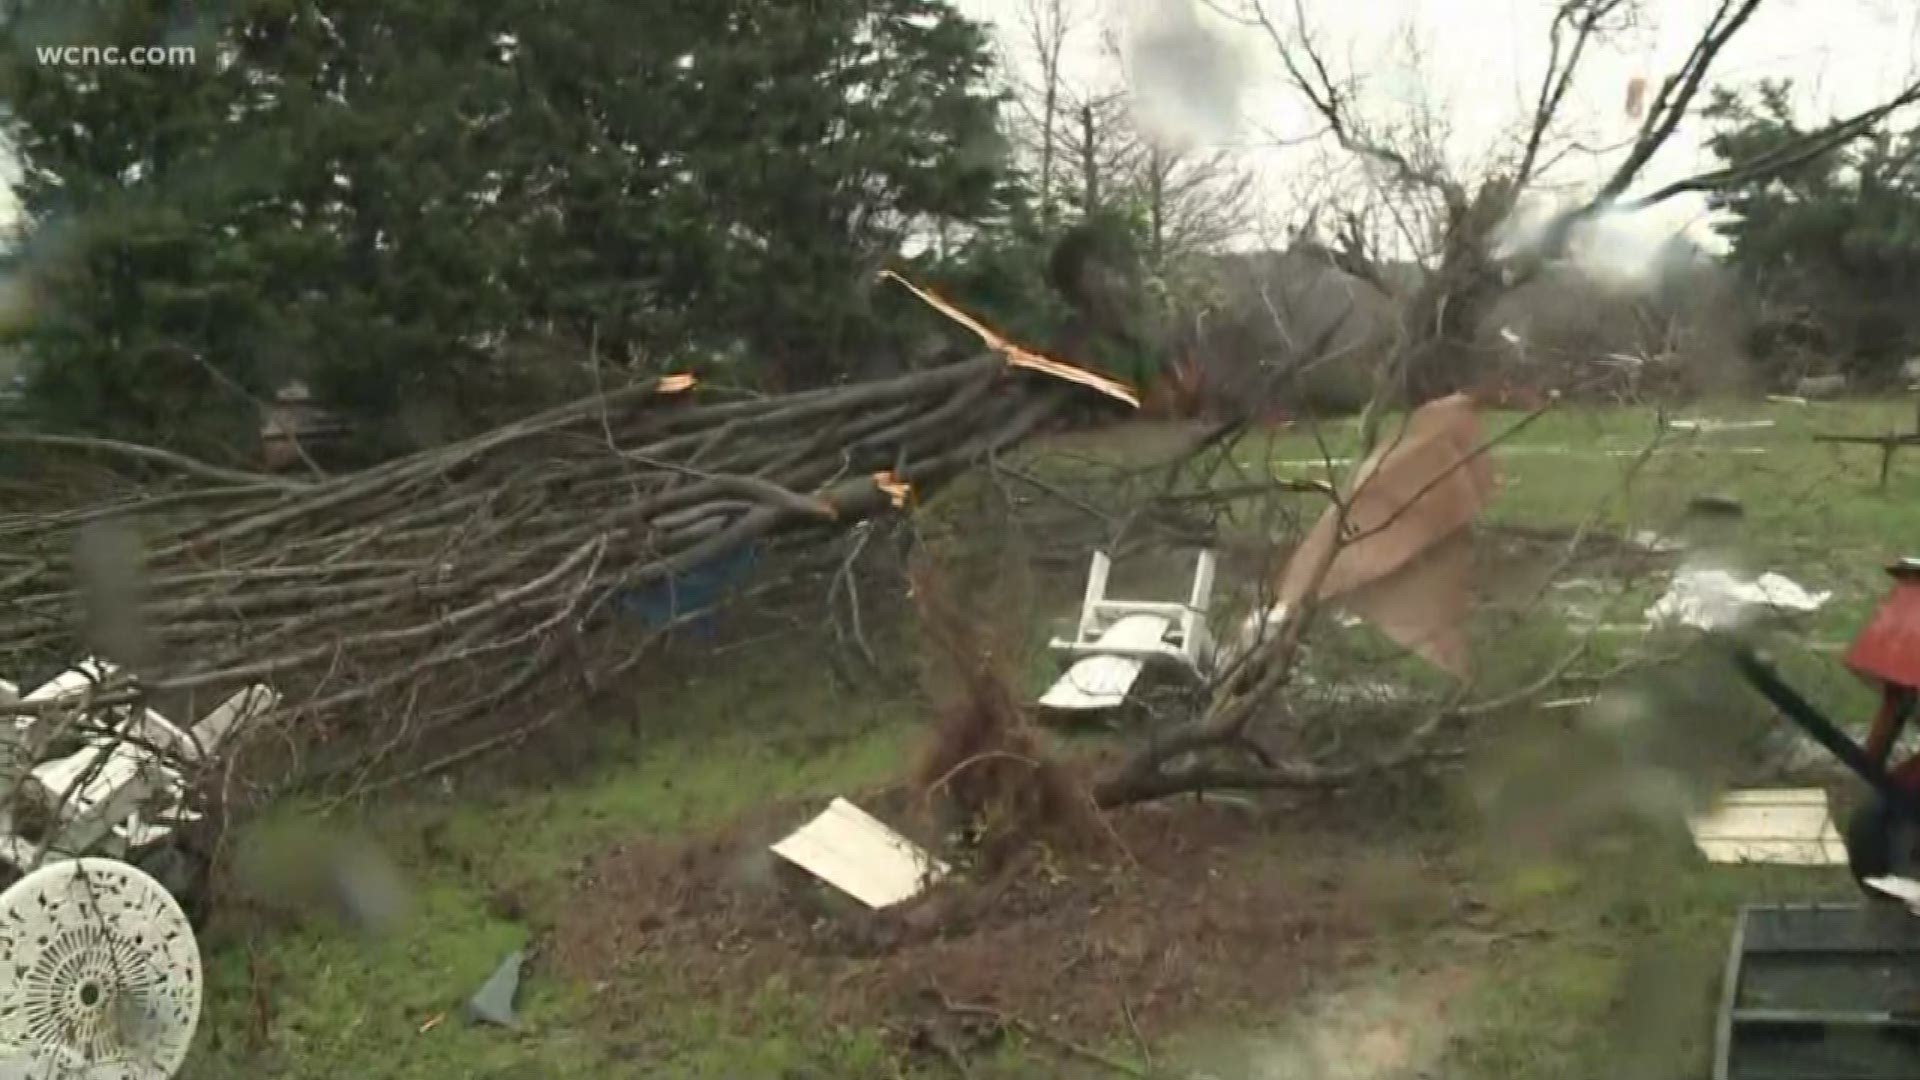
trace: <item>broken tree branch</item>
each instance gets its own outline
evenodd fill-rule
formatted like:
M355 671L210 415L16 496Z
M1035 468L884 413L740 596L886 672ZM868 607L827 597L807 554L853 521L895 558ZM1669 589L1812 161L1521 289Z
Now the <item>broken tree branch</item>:
M781 396L710 402L690 394L691 379L671 376L611 389L474 437L353 473L307 482L251 476L147 448L96 440L24 436L49 453L113 453L180 473L164 498L115 502L107 519L94 507L6 520L9 546L40 556L6 568L0 615L0 670L24 673L100 652L73 617L87 594L86 570L71 557L80 528L102 520L145 537L138 617L162 655L98 686L84 707L95 712L182 695L229 692L257 681L272 682L284 705L259 731L280 744L289 783L328 775L373 787L372 767L430 735L435 761L461 761L554 721L550 709L514 718L536 681L525 674L554 662L553 643L595 633L625 642L622 654L738 586L755 556L895 510L978 461L1019 442L1057 414L1077 383L1126 394L1122 386L996 340L994 351L944 367L853 385ZM53 714L71 711L72 703L7 705L7 712Z

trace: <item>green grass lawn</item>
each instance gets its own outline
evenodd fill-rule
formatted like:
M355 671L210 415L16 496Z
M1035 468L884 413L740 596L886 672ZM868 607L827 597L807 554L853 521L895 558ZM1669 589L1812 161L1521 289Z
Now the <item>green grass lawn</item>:
M412 885L413 912L392 934L368 939L324 919L284 920L235 912L206 934L208 1003L189 1076L462 1080L552 1077L731 1077L956 1075L945 1063L893 1061L880 1031L836 1028L778 986L741 1000L697 1001L667 980L628 989L659 1003L644 1040L607 1024L595 1010L595 987L571 985L535 957L519 997L525 1025L515 1032L467 1026L459 1007L506 952L532 943L562 914L573 869L611 843L638 835L677 836L718 825L771 801L865 789L899 777L926 710L910 678L849 683L823 662L826 635L805 633L710 659L686 641L653 682L565 736L587 747L583 765L553 776L502 778L490 767L335 816L326 827L365 831L402 864ZM1383 928L1369 955L1323 979L1328 994L1433 979L1446 988L1445 1035L1428 1047L1430 1075L1469 1077L1595 1077L1629 1051L1654 1054L1634 1076L1699 1075L1671 1070L1699 1063L1730 921L1741 902L1845 893L1835 874L1707 870L1671 837L1569 856L1514 857L1460 805L1401 807L1457 870L1450 888L1472 892L1483 913L1470 928L1431 918ZM1672 529L1692 494L1730 494L1747 508L1737 547L1742 560L1836 594L1782 658L1813 698L1858 717L1868 699L1836 663L1832 646L1847 641L1883 590L1882 563L1920 546L1920 456L1896 464L1889 486L1875 490L1876 452L1814 445L1814 431L1879 432L1911 423L1911 405L1895 402L1705 408L1680 415L1773 419L1772 429L1700 435L1673 434L1635 473L1633 457L1655 434L1651 410L1559 411L1536 420L1497 452L1505 485L1490 517L1499 524L1572 528L1601 508L1607 530ZM1199 1026L1192 1046L1176 1039L1156 1057L1222 1076L1286 1075L1261 1059L1300 1053L1300 1003L1257 1006L1225 1036ZM1550 616L1486 641L1488 667L1519 677L1564 638ZM1073 1068L1045 1047L1012 1044L975 1075L1074 1075ZM250 830L243 846L256 853L294 850L287 829L311 827L296 807ZM1298 433L1243 455L1297 474L1320 448ZM1037 448L1025 455L1033 471L1067 483L1097 465ZM1113 461L1151 456L1154 441L1127 432L1092 451ZM1353 425L1328 425L1324 440L1335 455L1353 452ZM1056 580L1044 594L1047 605L1077 593L1077 581ZM1357 865L1373 842L1363 830L1353 840ZM1520 418L1497 414L1488 429L1498 433ZM881 650L912 647L903 633ZM1652 582L1628 599L1643 606Z

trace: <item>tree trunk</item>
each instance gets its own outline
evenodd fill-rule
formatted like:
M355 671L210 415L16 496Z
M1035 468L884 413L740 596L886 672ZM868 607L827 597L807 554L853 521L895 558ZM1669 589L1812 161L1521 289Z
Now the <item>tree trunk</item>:
M1081 107L1082 140L1080 150L1083 179L1083 212L1090 217L1099 208L1099 185L1096 137L1096 127L1093 108L1090 103Z

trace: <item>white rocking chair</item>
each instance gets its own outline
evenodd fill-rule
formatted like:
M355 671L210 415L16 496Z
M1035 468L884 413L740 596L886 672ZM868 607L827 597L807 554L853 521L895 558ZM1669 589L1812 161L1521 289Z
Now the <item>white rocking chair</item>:
M1193 583L1187 603L1108 600L1105 593L1112 562L1105 552L1094 552L1075 639L1051 641L1050 648L1079 658L1040 700L1042 707L1067 711L1098 711L1123 704L1147 664L1171 667L1198 681L1211 666L1214 648L1206 621L1215 576L1216 558L1214 551L1202 550L1197 559Z

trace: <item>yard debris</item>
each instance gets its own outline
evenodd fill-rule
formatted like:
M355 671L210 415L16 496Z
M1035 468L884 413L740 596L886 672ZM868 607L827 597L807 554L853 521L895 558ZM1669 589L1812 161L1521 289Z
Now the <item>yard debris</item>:
M1845 391L1847 384L1845 375L1829 375L1803 378L1795 384L1794 396L1812 401L1837 397Z
M45 757L48 735L69 721L59 714L17 714L0 723L0 862L24 873L46 862L83 855L128 858L169 840L180 827L200 819L201 814L188 803L187 769L210 760L235 730L273 710L279 699L270 688L254 685L234 694L186 730L152 710L124 704L99 711L83 745L62 757ZM76 711L86 711L97 688L122 675L115 666L90 657L21 697L12 683L0 683L0 705L10 700L25 705L71 704Z
M1733 930L1716 1024L1711 1076L1718 1080L1769 1077L1790 1080L1915 1076L1912 972L1920 958L1920 925L1889 904L1788 903L1744 906ZM1644 1070L1620 1075L1650 1075Z
M973 332L987 348L1003 357L1009 366L1037 371L1070 382L1085 386L1137 408L1141 405L1138 392L1128 384L1030 351L1007 339L929 289L918 286L891 270L882 270L880 277L893 281L951 320Z
M466 1013L471 1023L486 1023L508 1028L516 1027L518 1022L514 1007L525 957L524 951L516 950L507 956L483 985L467 1002Z
M757 565L761 554L759 545L745 544L650 584L618 593L613 601L616 609L633 618L645 627L657 629L711 614Z
M1042 707L1068 711L1095 711L1117 707L1125 701L1146 663L1141 653L1169 651L1173 648L1166 641L1171 622L1155 615L1134 614L1121 617L1091 642L1054 642L1055 649L1076 646L1099 653L1076 661L1039 700Z
M1215 574L1216 554L1208 549L1199 554L1189 598L1185 604L1108 600L1105 593L1112 562L1103 551L1094 553L1075 637L1071 640L1054 639L1050 648L1080 657L1040 700L1041 706L1067 711L1088 711L1114 708L1124 701L1148 663L1164 663L1198 679L1211 665L1213 650L1206 622Z
M1683 551L1687 548L1684 541L1667 537L1651 530L1636 530L1629 539L1634 545L1650 553L1657 554L1669 554Z
M1745 624L1764 610L1808 613L1819 610L1832 598L1832 591L1811 592L1783 575L1770 571L1750 580L1726 570L1702 567L1686 567L1676 573L1666 593L1647 609L1646 617L1654 625L1674 623L1706 630L1729 629Z
M1337 506L1328 509L1287 564L1278 589L1279 604L1291 607L1303 598L1329 556L1333 560L1318 588L1319 599L1336 600L1380 629L1390 639L1458 678L1466 678L1470 668L1464 624L1470 601L1471 525L1492 495L1497 481L1490 456L1484 452L1478 413L1470 397L1458 393L1423 405L1357 469L1344 523Z
M1709 812L1695 816L1689 824L1697 847L1710 862L1726 864L1769 864L1803 866L1845 866L1848 862L1845 846L1831 815L1826 791L1818 788L1800 789L1768 789L1735 791L1725 794Z
M763 807L723 826L682 837L630 836L593 859L560 906L551 939L554 970L575 985L611 984L594 1005L616 1022L644 1027L657 1009L633 978L630 957L644 953L649 967L710 1001L746 1000L777 978L836 1022L889 1033L917 1044L931 1012L944 1032L949 1021L928 989L1032 1019L1055 1034L1104 1049L1129 1009L1147 1041L1173 1038L1205 1020L1208 1003L1226 1001L1290 1002L1318 985L1316 973L1377 933L1385 911L1399 911L1411 892L1443 912L1451 901L1442 876L1414 878L1399 893L1367 887L1351 873L1352 840L1310 813L1277 859L1269 826L1259 817L1211 798L1167 800L1110 814L1114 839L1089 836L1084 843L1026 844L1002 870L957 873L907 909L874 912L859 903L796 903L790 893L741 870L741 849L793 811L790 806ZM861 803L884 816L918 801L918 791L896 792L906 802Z
M1864 879L1863 884L1904 903L1916 914L1920 914L1920 881L1900 876L1890 875Z
M1696 432L1702 434L1709 434L1727 431L1738 431L1768 429L1776 426L1776 422L1770 419L1750 420L1722 420L1701 418L1703 419L1682 419L1671 421L1669 426L1675 430Z
M946 865L845 799L837 797L824 812L770 848L777 855L878 911L915 897L949 871Z
M102 708L157 695L224 692L267 679L284 695L271 758L286 774L246 785L248 795L302 782L364 791L421 777L508 745L575 715L575 695L538 693L557 672L627 667L635 634L604 633L623 594L639 593L645 619L648 588L745 548L782 543L782 557L823 547L817 539L895 509L1048 426L1082 386L1132 407L1139 397L1129 386L1018 347L928 292L920 298L981 334L996 352L851 385L749 398L697 395L684 374L633 382L358 471L308 479L237 471L153 448L101 439L0 430L0 454L116 455L165 469L164 498L67 507L55 489L40 513L15 515L11 550L71 552L84 522L109 516L145 539L139 623L169 656L106 688ZM0 606L0 671L40 662L50 649L79 650L86 636L71 615L90 598L75 559L47 558L8 575L8 603ZM684 594L664 606L684 617Z

